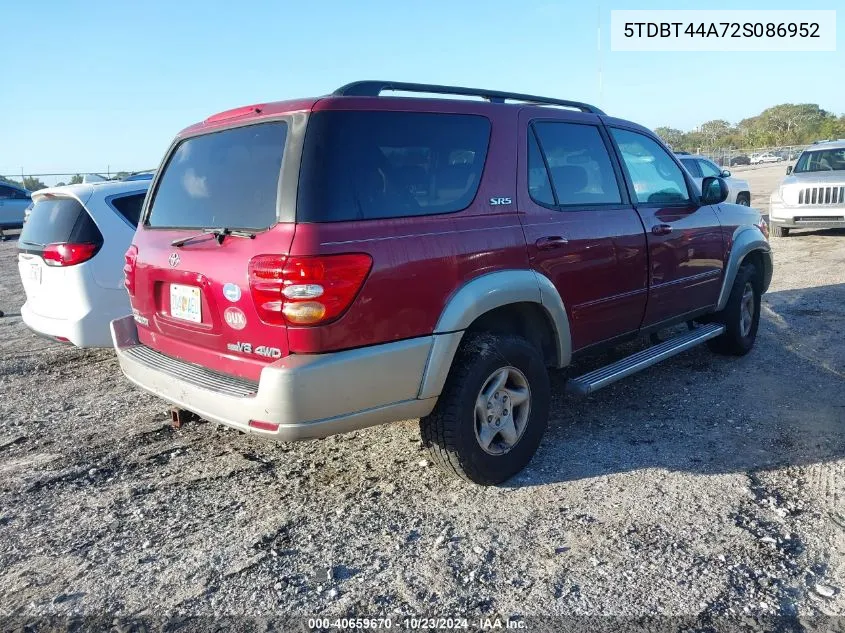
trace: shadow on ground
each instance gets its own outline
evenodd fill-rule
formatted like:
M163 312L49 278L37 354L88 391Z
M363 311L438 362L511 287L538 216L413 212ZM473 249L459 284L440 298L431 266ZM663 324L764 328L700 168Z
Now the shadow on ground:
M565 377L589 371L644 346L641 342L582 362L578 366L552 375L553 400L550 426L540 450L527 470L505 485L518 487L593 477L641 469L683 470L703 474L720 474L816 463L845 458L845 284L769 293L763 299L760 333L755 348L745 357L720 357L701 346L582 399L564 395Z

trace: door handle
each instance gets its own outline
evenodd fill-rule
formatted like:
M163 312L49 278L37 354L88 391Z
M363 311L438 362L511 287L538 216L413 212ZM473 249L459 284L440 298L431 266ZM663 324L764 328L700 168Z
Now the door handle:
M539 250L553 250L564 246L568 244L568 240L561 236L545 236L547 237L542 237L536 240L535 244Z
M652 227L652 233L659 236L663 235L667 235L671 233L672 229L671 225L665 224L657 224Z

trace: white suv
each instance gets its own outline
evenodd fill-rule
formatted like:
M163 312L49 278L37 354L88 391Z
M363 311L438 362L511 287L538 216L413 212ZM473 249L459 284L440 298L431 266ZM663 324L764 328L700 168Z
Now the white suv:
M48 188L33 193L33 208L18 240L18 265L27 300L21 309L21 316L26 325L37 333L82 347L111 347L110 320L129 315L131 311L123 280L124 255L134 234L150 181L111 181Z
M792 228L845 228L845 140L816 143L802 152L794 167L787 167L787 176L770 196L770 222L773 234L779 237L786 237Z
M694 179L700 190L704 176L722 177L728 186L729 192L726 201L750 207L751 196L750 189L748 182L731 176L731 172L720 168L710 160L700 156L682 153L676 153L683 165Z

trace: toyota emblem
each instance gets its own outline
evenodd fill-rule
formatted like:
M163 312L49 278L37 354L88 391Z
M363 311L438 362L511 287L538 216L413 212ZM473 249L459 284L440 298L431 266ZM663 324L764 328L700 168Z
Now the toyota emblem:
M180 257L179 257L178 253L174 252L169 256L168 261L169 264L171 268L174 268L179 265L180 261Z

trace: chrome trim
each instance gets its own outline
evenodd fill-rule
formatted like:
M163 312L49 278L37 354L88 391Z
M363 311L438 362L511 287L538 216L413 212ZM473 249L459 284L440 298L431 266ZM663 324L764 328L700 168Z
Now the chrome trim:
M578 395L588 395L604 387L704 342L720 335L726 330L723 324L711 323L697 328L615 362L573 379L567 381L566 390L570 393Z

